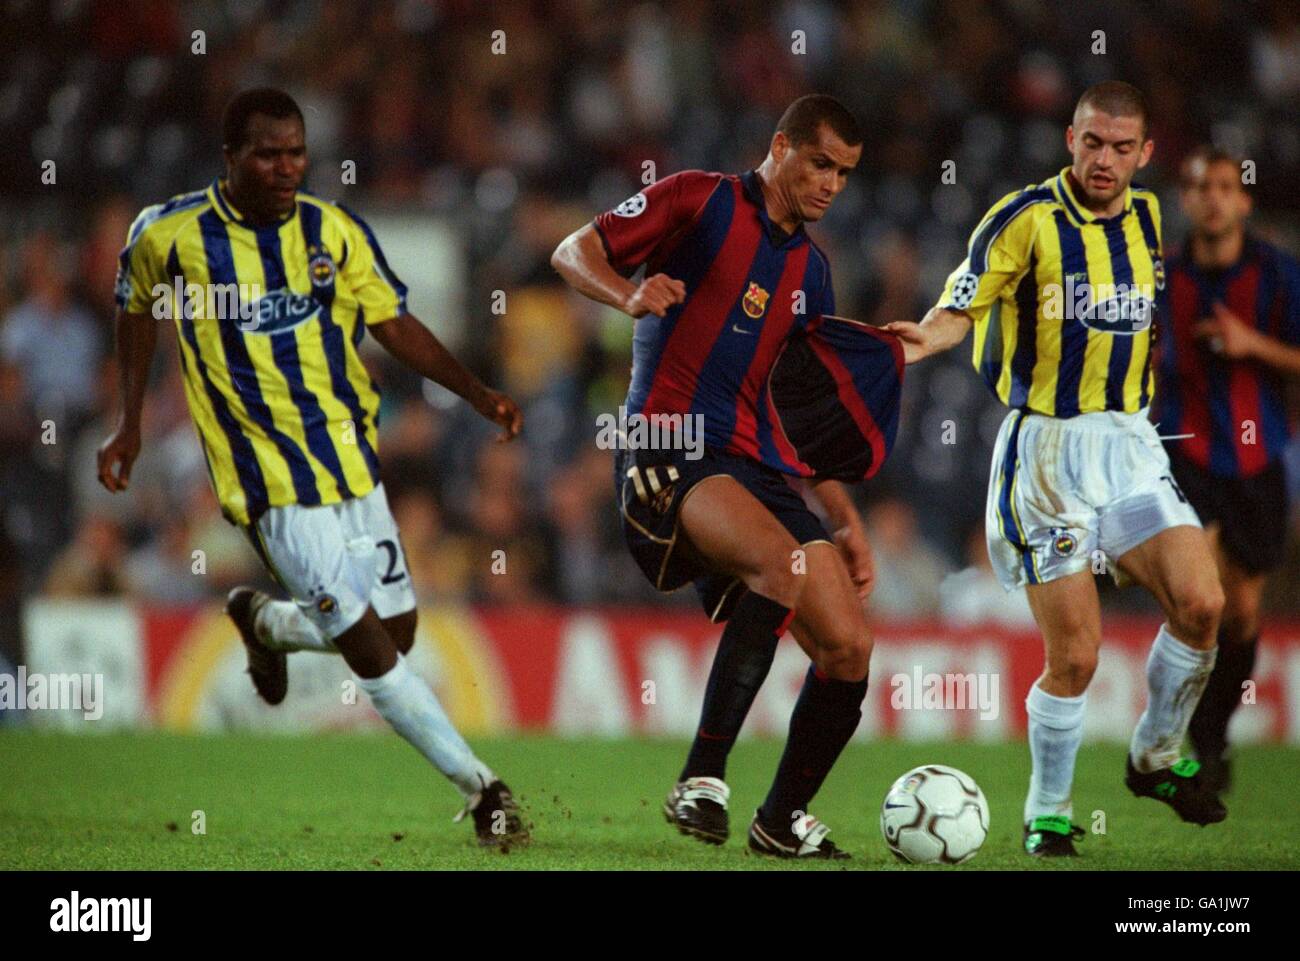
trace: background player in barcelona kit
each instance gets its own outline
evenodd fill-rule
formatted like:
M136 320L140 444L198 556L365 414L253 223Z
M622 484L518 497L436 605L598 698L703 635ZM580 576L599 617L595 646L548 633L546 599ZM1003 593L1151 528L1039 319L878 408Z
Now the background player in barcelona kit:
M120 258L117 327L122 396L120 425L99 451L99 479L109 491L124 491L141 445L140 419L161 304L175 323L187 400L224 516L243 529L266 566L292 600L279 601L245 587L232 590L226 607L246 644L253 683L265 701L279 704L287 690L286 653L303 650L342 654L381 716L456 785L483 845L506 845L528 838L511 792L458 734L431 689L403 660L414 641L417 612L398 532L380 483L377 453L378 391L355 350L366 331L405 365L468 399L480 413L502 426L505 441L518 434L523 418L511 398L485 387L405 308L406 287L392 274L370 229L347 209L299 191L307 163L303 114L288 94L261 88L236 95L222 117L226 174L203 189L145 209L132 226ZM190 284L214 293L215 314L205 298L173 302L172 289Z
M1284 392L1286 377L1300 374L1300 266L1293 257L1245 230L1253 202L1243 182L1242 162L1225 152L1208 147L1194 152L1183 165L1181 203L1192 229L1181 251L1169 261L1158 368L1160 385L1154 416L1167 440L1174 477L1207 528L1226 595L1215 666L1188 730L1207 784L1219 791L1229 787L1229 764L1225 757L1228 722L1243 696L1242 686L1252 673L1260 631L1260 604L1268 573L1282 562L1288 519L1288 499L1282 454L1290 435Z
M1073 840L1085 833L1071 823L1073 766L1082 737L1086 690L1095 670L1101 638L1100 604L1092 568L1097 559L1151 591L1166 614L1147 663L1148 702L1129 743L1124 782L1134 794L1165 801L1187 822L1206 824L1223 820L1227 812L1199 775L1197 761L1178 759L1189 721L1212 669L1223 594L1199 520L1171 478L1167 457L1146 412L1153 393L1151 319L1162 276L1159 207L1153 194L1130 183L1152 154L1146 98L1132 85L1113 80L1090 87L1080 98L1065 137L1073 164L1046 182L1013 192L991 208L972 235L968 259L953 272L939 301L920 324L900 322L886 326L905 340L909 363L957 344L975 326L973 362L997 397L1010 408L995 446L985 515L990 560L1007 590L1023 584L1044 639L1046 667L1026 698L1032 771L1024 812L1024 850L1034 856L1074 856ZM1087 291L1082 302L1066 291Z
M853 116L831 97L812 95L795 101L782 116L762 166L741 176L691 170L664 178L574 233L557 248L551 262L573 288L636 319L632 376L626 405L630 417L702 416L706 444L703 457L693 460L674 450L620 450L614 478L628 544L647 577L662 591L694 581L711 618L728 619L709 678L700 727L678 782L665 803L665 816L683 832L717 844L728 837L726 757L772 661L779 636L789 627L813 661L791 721L788 742L770 793L750 825L749 846L759 853L788 857L845 857L806 809L860 720L872 641L861 602L872 582L872 561L860 519L843 485L831 479L810 485L835 529L831 536L773 463L782 463L772 416L762 399L772 365L786 343L835 310L829 265L802 225L822 218L860 157L862 138ZM643 264L646 277L638 284L626 277ZM806 554L806 575L800 571L796 551Z

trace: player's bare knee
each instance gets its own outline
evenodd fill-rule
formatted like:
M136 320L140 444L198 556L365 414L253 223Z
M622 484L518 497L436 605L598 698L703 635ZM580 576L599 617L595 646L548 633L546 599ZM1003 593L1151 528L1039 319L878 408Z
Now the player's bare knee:
M1239 589L1225 592L1225 601L1220 618L1218 635L1222 643L1245 643L1254 639L1259 632L1260 622L1260 596L1255 592Z
M391 637L373 611L369 609L359 621L334 639L335 644L352 671L362 678L378 677L390 670L396 662L397 652Z
M1224 606L1224 594L1217 581L1195 589L1175 594L1170 619L1176 635L1190 644L1201 645L1212 643L1217 633Z
M1098 662L1098 655L1096 649L1081 649L1070 652L1063 657L1055 659L1049 663L1046 673L1058 691L1064 689L1067 693L1063 696L1079 696L1085 692L1096 670Z
M871 636L868 631L861 631L842 634L823 639L823 643L820 647L817 666L826 675L836 680L859 681L867 676L873 647Z
M414 609L382 620L385 629L399 652L404 655L408 654L414 645L416 627L418 622L418 611Z
M867 677L869 671L871 647L869 642L847 648L839 649L824 656L822 662L818 665L821 671L832 679L851 682L860 681Z

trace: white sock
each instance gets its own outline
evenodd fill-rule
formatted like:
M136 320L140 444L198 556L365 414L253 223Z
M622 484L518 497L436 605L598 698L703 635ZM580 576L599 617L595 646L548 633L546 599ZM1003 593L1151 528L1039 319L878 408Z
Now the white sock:
M1038 816L1057 815L1072 817L1071 791L1076 756L1082 739L1086 694L1075 697L1060 697L1049 694L1035 682L1026 700L1031 761L1031 779L1024 809L1025 823Z
M255 613L253 621L255 634L269 648L288 652L308 650L335 654L339 653L333 642L322 634L317 626L306 617L295 602L270 600L262 603Z
M1162 624L1151 649L1147 662L1148 704L1136 727L1131 740L1130 755L1135 768L1143 774L1170 767L1179 759L1188 725L1208 681L1216 659L1217 649L1202 651L1192 648L1169 633L1167 624Z
M475 757L472 750L451 723L430 687L410 669L403 657L399 654L395 666L385 674L373 679L358 678L358 683L370 696L375 709L396 731L422 754L458 788L464 797L469 798L497 779L492 771Z

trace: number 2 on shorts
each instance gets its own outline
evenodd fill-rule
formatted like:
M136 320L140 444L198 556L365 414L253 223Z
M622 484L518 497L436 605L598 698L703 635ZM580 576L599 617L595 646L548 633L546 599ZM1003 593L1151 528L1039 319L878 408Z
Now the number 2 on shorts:
M381 578L381 584L387 585L399 582L406 576L405 571L396 571L400 552L396 544L390 540L382 540L377 542L377 547L384 549L388 554L388 565L386 573Z

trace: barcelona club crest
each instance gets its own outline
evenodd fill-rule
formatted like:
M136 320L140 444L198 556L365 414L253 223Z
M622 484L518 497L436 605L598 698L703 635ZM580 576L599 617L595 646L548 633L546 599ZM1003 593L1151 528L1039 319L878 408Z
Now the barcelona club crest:
M1055 527L1051 532L1052 540L1052 549L1057 556L1067 557L1073 554L1077 547L1077 539L1068 531Z
M308 249L309 267L309 276L314 287L327 287L333 283L336 271L334 260L327 249L313 245Z
M742 301L742 306L746 315L757 320L763 315L770 294L754 282L750 282Z

